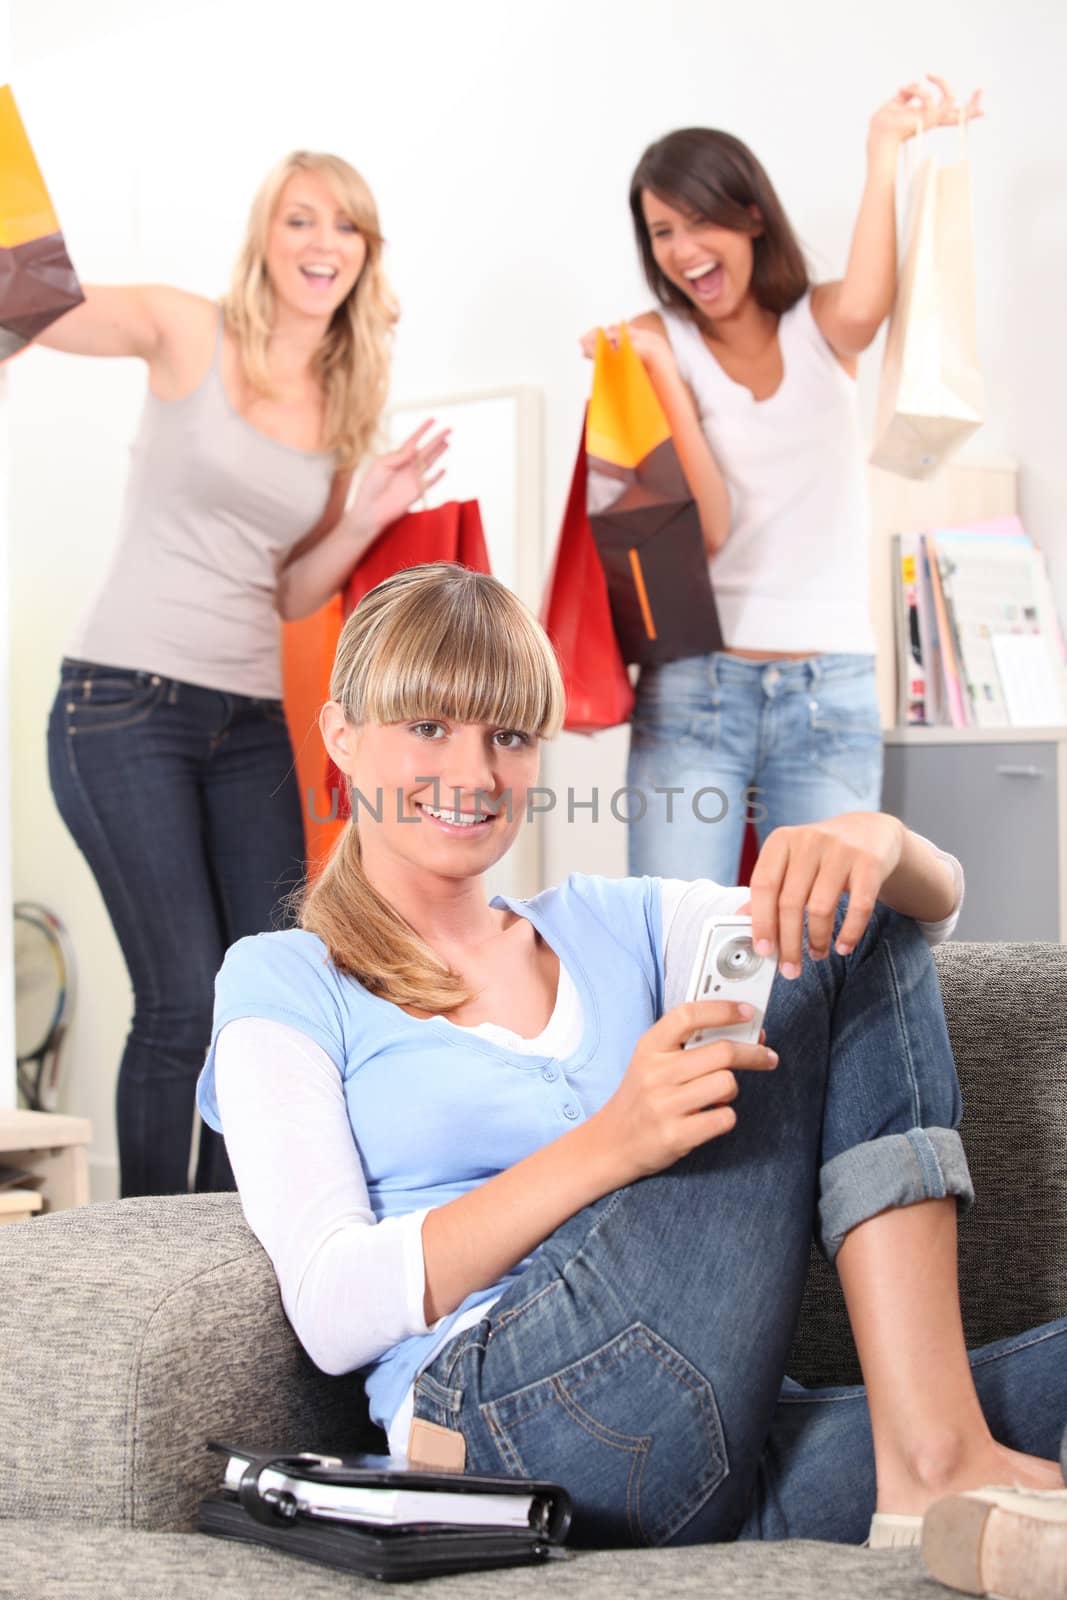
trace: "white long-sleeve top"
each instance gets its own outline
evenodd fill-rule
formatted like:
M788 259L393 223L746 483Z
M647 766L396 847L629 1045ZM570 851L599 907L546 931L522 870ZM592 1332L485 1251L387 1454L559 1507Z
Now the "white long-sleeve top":
M225 1025L216 1044L215 1087L226 1143L247 1221L273 1262L285 1311L304 1348L320 1368L333 1374L359 1370L404 1338L433 1331L424 1318L425 1275L421 1233L426 1209L376 1222L351 1127L340 1073L324 1050L299 1030L271 1020L248 1017ZM709 917L731 914L750 897L746 887L724 887L707 880L662 880L661 905L665 1011L684 1000L702 927ZM561 963L556 1004L545 1030L529 1040L489 1021L468 1029L520 1051L565 1057L578 1045L584 1027L580 999L570 974ZM962 869L955 857L936 851L953 869L957 890L954 908L943 922L919 924L931 945L952 936L965 892ZM411 1411L411 1390L388 1426L390 1453L404 1456ZM491 1301L475 1306L441 1335L447 1340L486 1314Z

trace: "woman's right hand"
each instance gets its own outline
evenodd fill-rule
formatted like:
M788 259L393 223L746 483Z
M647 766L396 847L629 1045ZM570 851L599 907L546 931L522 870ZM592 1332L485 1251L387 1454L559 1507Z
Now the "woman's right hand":
M779 1057L763 1043L748 1044L722 1039L686 1051L684 1041L699 1028L735 1025L752 1015L751 1007L723 1001L694 1001L675 1006L640 1037L620 1086L593 1119L620 1164L618 1186L668 1168L694 1148L729 1131L737 1121L730 1103L738 1094L737 1070L773 1070Z
M937 127L958 125L984 115L981 103L982 90L976 90L965 103L960 104L943 78L927 73L927 80L935 86L937 94L917 80L900 88L895 96L877 109L869 122L868 149L886 143L894 150L921 131Z

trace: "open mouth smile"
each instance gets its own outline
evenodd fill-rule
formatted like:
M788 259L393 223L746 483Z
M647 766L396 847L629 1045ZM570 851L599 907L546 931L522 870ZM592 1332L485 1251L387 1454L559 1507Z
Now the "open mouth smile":
M299 267L300 272L308 283L315 288L320 290L332 287L338 276L338 268L322 265L307 265Z
M716 297L722 288L725 276L721 262L713 260L696 267L688 269L682 274L691 295L700 300L708 300Z

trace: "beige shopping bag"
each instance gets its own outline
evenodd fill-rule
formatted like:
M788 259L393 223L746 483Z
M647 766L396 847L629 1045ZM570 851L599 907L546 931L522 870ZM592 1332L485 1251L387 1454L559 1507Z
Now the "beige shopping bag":
M911 180L904 250L882 367L872 464L912 479L930 479L982 422L983 382L977 356L974 259L969 164L964 153L958 161L938 168L930 157L921 160Z

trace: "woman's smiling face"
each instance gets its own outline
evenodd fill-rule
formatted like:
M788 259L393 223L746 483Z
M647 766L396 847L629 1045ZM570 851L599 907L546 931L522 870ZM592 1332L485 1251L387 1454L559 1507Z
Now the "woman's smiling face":
M722 227L699 216L676 209L646 188L641 195L641 205L655 261L663 275L710 320L720 319L738 311L748 295L753 273L753 236L737 229Z
M267 270L276 296L293 310L309 315L328 316L343 302L355 284L367 258L367 243L354 220L344 211L327 181L315 171L301 170L289 176L278 199L269 228L266 253Z
M482 874L506 853L526 818L527 796L538 775L539 741L536 736L490 724L464 723L445 717L355 726L345 721L341 707L332 702L323 712L323 730L332 758L353 783L352 808L359 828L365 866L386 859L445 877L464 878Z

